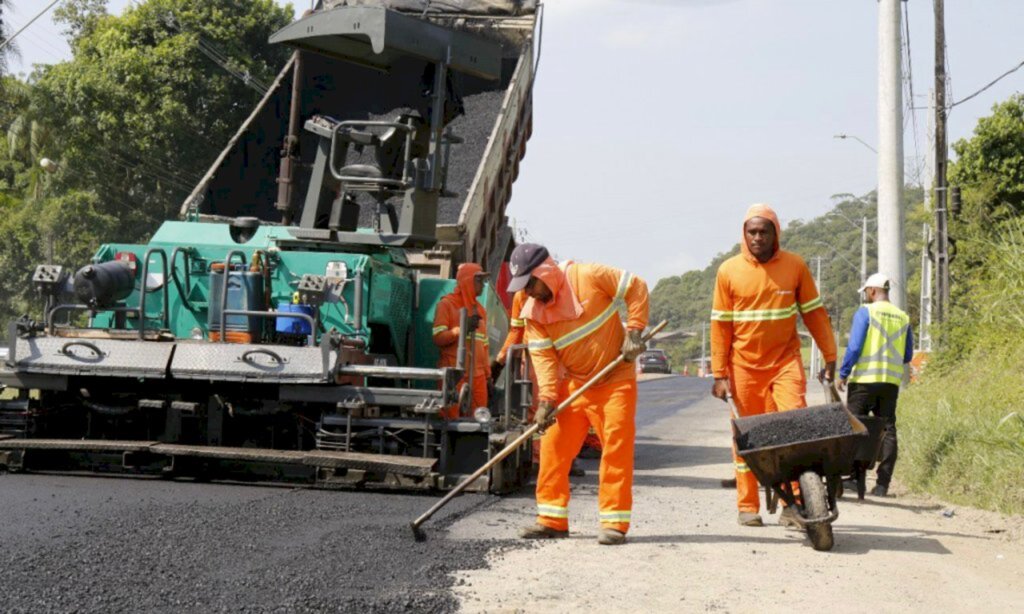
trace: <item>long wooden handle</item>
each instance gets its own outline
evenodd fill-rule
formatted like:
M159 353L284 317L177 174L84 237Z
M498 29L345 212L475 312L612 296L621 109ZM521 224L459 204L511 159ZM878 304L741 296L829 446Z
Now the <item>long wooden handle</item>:
M411 524L415 530L462 492L471 484L508 456L534 435L541 427L537 424L533 424L511 443L494 455L491 459L449 492L440 500ZM617 358L607 365L559 404L552 414L552 418L569 406L585 392L617 367L624 362L624 356L620 354ZM667 325L667 321L662 321L643 338L646 343Z

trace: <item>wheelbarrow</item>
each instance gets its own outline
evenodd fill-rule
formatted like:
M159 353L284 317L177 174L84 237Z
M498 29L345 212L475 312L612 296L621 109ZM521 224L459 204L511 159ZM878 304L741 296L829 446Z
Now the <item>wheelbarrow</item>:
M732 429L737 451L761 485L775 494L768 501L769 512L775 514L778 498L797 511L795 519L805 530L815 550L828 551L835 545L831 525L838 517L837 498L843 476L851 473L857 449L867 436L867 429L863 423L843 408L851 427L852 433L805 440L786 441L776 445L747 449L743 446L750 431L769 420L781 422L781 431L786 432L785 423L791 421L794 426L809 412L835 411L836 404L732 419ZM793 482L799 483L799 495L793 487Z
M850 473L843 476L844 480L849 478L857 483L857 500L864 500L866 492L866 478L867 472L873 469L880 455L885 429L885 423L881 418L874 416L857 416L867 429L867 436L862 438L854 454L854 462ZM833 385L825 385L826 395L834 404L843 402L838 392ZM844 489L840 488L839 495L843 494Z

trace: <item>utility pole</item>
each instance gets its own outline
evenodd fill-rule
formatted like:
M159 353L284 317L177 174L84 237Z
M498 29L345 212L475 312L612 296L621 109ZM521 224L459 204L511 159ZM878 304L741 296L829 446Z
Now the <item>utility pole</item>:
M815 339L811 336L810 368L809 379L814 379L820 369L819 363L819 355L820 351L818 347ZM821 266L822 256L815 256L816 263L815 284L818 290L819 296L823 296L821 281Z
M931 254L933 234L929 223L923 223L922 236L921 283L920 294L920 317L919 326L917 331L918 347L920 351L928 352L932 350L931 335L931 327L934 302L933 291L933 263ZM926 149L926 160L923 179L924 203L926 213L933 214L932 193L931 189L933 185L935 153L934 142L935 96L933 88L929 94L929 111L927 120L928 145Z
M921 267L920 325L916 332L918 339L918 350L927 352L931 351L931 341L930 328L932 313L932 264L929 252L929 244L931 240L931 230L929 224L923 223L923 243Z
M700 373L703 378L707 373L706 348L707 332L709 324L705 322L702 327L702 347L701 354Z
M935 268L936 281L933 316L936 322L942 323L947 316L949 300L949 261L947 215L947 185L946 181L947 153L945 43L944 18L944 0L934 0L935 34L935 169L935 243L936 247Z
M893 283L890 293L891 302L902 309L906 309L906 284L903 230L903 183L904 179L903 150L901 21L901 0L879 0L879 17L878 40L879 44L878 89L879 150L878 183L878 252L879 270L889 276Z
M862 284L866 282L868 274L867 269L868 220L867 216L863 216L862 219L861 266L860 265L861 282Z

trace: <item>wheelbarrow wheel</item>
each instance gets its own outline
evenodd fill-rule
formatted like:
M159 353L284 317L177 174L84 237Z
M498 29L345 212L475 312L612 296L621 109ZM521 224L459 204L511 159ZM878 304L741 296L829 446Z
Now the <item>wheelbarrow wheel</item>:
M825 485L821 477L815 471L807 471L800 476L799 483L806 516L810 518L823 518L829 516L828 499ZM806 531L814 549L818 551L827 551L832 549L834 542L831 524L826 522L813 523L806 526Z

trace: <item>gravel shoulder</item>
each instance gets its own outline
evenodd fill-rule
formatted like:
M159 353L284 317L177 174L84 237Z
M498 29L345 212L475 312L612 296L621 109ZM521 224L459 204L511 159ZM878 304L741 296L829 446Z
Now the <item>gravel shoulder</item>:
M573 485L570 538L489 557L489 567L456 572L455 591L464 612L503 612L781 611L820 610L825 599L831 612L974 611L1017 612L1024 598L1024 518L1003 516L908 495L896 485L894 497L859 502L847 496L840 504L840 517L834 526L836 546L830 553L815 552L802 534L784 530L765 511L765 528L737 527L734 491L720 488L719 479L732 476L727 413L721 402L707 397L707 382L679 377L641 384L634 520L627 546L612 548L597 545L596 461L587 462L588 476ZM513 541L517 527L533 521L533 498L527 493L501 501L454 523L450 536L471 541L488 537Z

